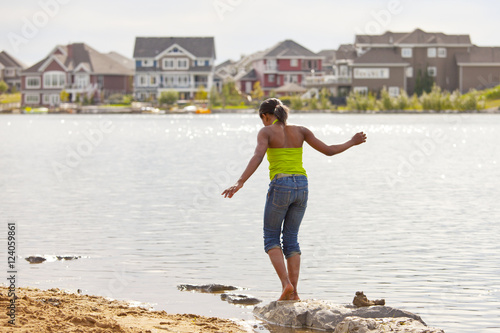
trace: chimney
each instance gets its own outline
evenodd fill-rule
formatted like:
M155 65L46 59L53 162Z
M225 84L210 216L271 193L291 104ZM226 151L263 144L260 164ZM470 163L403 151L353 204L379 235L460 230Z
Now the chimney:
M68 44L67 47L67 55L68 59L72 59L73 55L73 44Z

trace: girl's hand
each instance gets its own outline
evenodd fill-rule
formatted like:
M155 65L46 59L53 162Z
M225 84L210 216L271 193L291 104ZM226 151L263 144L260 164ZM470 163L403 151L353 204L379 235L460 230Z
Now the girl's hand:
M363 132L358 132L351 139L354 145L358 145L362 143L366 142L366 138L367 138L366 134Z
M237 191L243 187L243 184L239 182L236 183L236 184L230 187L223 191L222 196L223 194L226 199L227 197L232 198L232 197Z

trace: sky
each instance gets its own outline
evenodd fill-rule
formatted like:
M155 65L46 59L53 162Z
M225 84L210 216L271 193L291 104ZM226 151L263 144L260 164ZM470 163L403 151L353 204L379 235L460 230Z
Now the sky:
M166 0L160 1L144 0L140 1L124 0L119 1L93 0L30 0L14 1L0 0L0 50L6 51L27 65L31 65L43 59L56 45L83 42L101 52L115 51L132 59L135 37L215 37L217 65L228 59L237 60L243 55L268 48L286 39L292 39L315 53L325 49L336 49L340 44L353 43L356 34L381 34L386 31L401 32L410 32L417 28L430 32L442 32L448 34L469 34L474 44L481 46L500 46L499 22L500 0L418 0L353 0L349 1L325 0Z

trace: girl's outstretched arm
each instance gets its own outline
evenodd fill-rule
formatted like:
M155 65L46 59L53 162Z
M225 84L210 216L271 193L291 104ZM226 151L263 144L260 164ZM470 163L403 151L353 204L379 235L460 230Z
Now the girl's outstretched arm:
M366 135L362 132L357 133L348 141L342 144L332 145L327 145L322 141L315 137L315 135L308 128L302 127L304 139L311 147L328 156L330 156L341 153L353 146L366 142Z
M257 139L257 146L255 150L254 154L250 160L246 168L236 183L236 184L230 187L223 191L222 195L226 198L227 197L231 198L244 184L257 169L261 163L266 153L268 147L269 137L266 128L262 128L259 133Z

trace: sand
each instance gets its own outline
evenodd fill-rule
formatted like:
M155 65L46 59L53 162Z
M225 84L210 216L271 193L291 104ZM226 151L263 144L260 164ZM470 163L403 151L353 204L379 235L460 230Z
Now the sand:
M139 307L131 307L128 302L109 300L102 297L76 294L65 292L58 289L42 290L31 288L16 288L16 297L15 326L9 324L10 317L8 307L12 298L9 296L7 287L0 286L0 332L28 332L33 333L58 332L91 332L95 333L108 332L142 333L171 332L179 332L238 333L247 331L233 321L219 318L198 316L193 314L168 314L164 311L152 311Z

